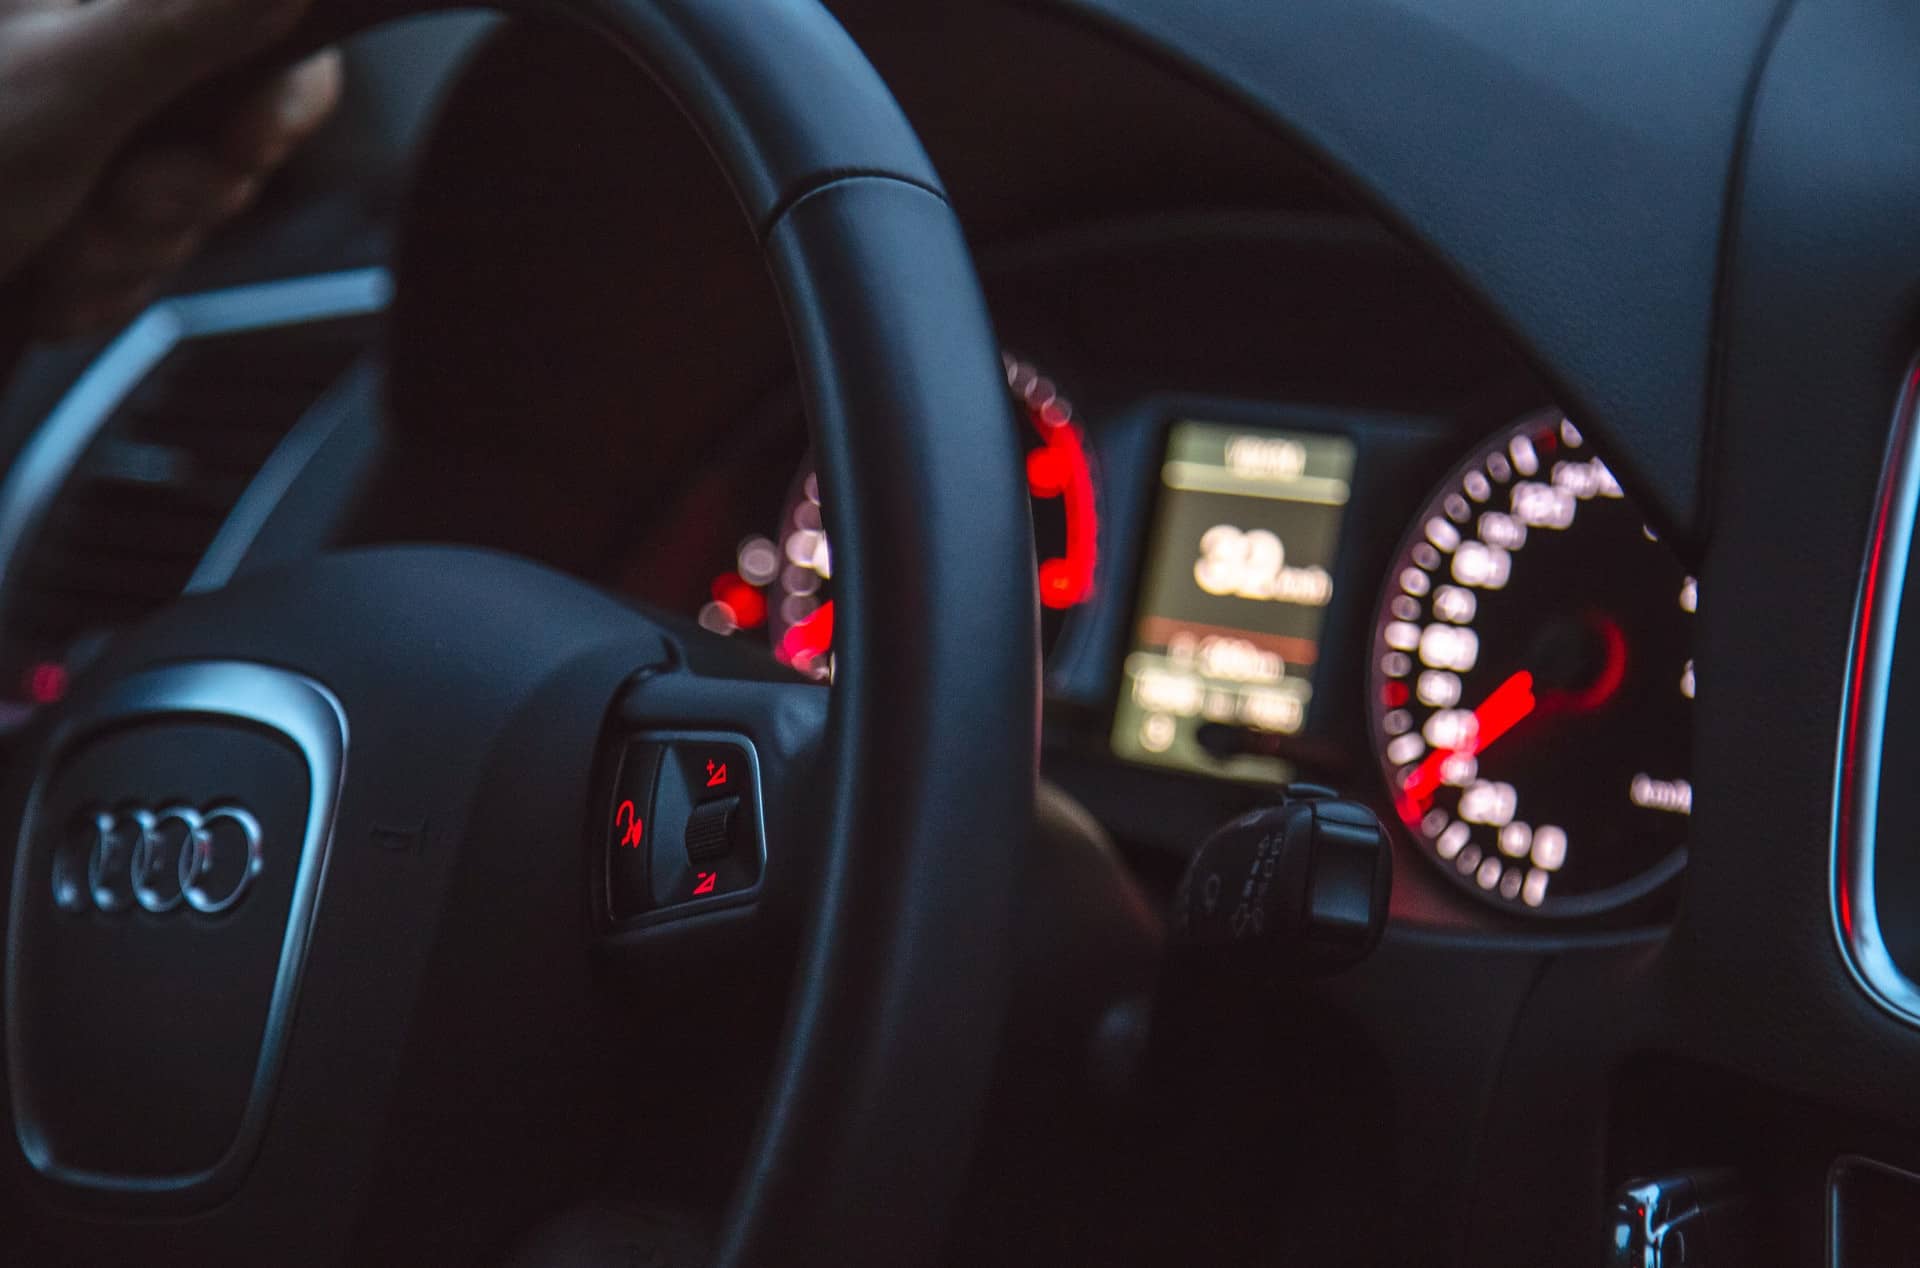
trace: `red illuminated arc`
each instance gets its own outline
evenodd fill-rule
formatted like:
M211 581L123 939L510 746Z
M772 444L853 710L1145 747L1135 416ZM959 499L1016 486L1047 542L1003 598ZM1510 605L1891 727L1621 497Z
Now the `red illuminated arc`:
M1065 551L1061 556L1042 560L1039 565L1039 592L1042 605L1055 609L1069 608L1084 602L1092 595L1097 557L1098 519L1091 465L1080 432L1055 400L1028 407L1029 418L1045 447L1029 455L1027 467L1030 494L1037 499L1062 498L1066 527Z

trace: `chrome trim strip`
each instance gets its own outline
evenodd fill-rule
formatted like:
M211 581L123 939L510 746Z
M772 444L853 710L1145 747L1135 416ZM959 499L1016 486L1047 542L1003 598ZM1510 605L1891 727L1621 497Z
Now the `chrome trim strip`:
M1920 1024L1920 987L1900 970L1887 948L1880 923L1874 881L1881 757L1900 605L1907 582L1916 518L1920 513L1920 444L1915 443L1920 421L1920 361L1908 373L1894 414L1855 608L1836 759L1831 839L1830 908L1832 926L1842 959L1857 983L1878 1005L1909 1024Z
M274 281L165 299L142 312L84 371L35 432L0 485L0 615L7 609L15 560L89 446L116 409L173 348L188 339L376 313L384 309L392 296L392 281L384 267L369 268Z
M217 1196L237 1185L262 1140L300 989L313 923L323 887L346 766L349 728L338 699L321 684L287 671L246 661L193 662L145 672L116 682L101 698L82 706L60 726L45 749L17 841L7 947L6 1056L18 1144L37 1172L53 1181L83 1189L148 1196ZM28 883L35 852L29 835L48 776L64 753L92 733L130 720L196 716L241 721L275 730L292 742L307 764L311 791L295 884L256 1068L239 1128L225 1155L209 1170L187 1174L148 1176L117 1175L68 1166L55 1157L34 1120L17 1008L24 905L42 891Z

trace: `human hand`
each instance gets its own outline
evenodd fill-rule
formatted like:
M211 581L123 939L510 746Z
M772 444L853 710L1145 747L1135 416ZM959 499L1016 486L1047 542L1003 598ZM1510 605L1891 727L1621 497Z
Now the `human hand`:
M308 4L300 0L0 0L0 285L16 283L34 333L63 336L113 324L143 307L167 272L188 258L211 229L247 206L269 173L325 119L340 95L339 55L326 51L278 75L191 135L145 138L143 127L190 88L286 35Z

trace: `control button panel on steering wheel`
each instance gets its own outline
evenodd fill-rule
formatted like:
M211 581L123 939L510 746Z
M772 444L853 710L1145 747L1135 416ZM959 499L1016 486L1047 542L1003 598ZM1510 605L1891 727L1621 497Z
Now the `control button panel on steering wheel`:
M757 891L767 858L757 759L749 740L736 735L657 733L626 738L605 822L606 914L612 923L651 922L750 900Z

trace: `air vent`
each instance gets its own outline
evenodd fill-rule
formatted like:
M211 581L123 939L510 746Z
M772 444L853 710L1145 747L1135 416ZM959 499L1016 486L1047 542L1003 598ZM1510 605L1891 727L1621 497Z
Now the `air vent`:
M0 702L48 695L73 649L145 615L181 593L242 495L313 405L368 347L389 289L384 271L366 270L183 297L150 309L92 365L47 420L0 489Z

